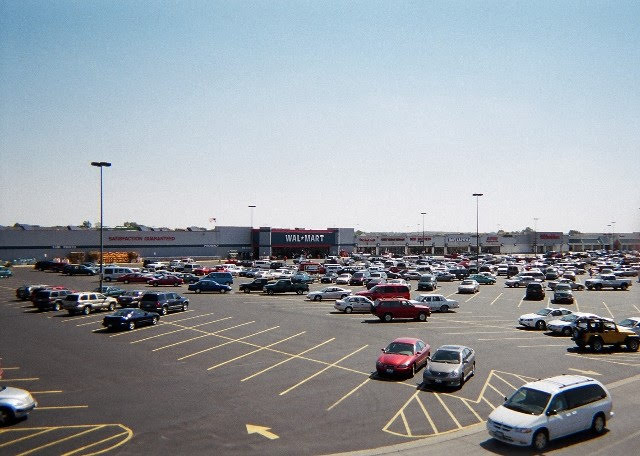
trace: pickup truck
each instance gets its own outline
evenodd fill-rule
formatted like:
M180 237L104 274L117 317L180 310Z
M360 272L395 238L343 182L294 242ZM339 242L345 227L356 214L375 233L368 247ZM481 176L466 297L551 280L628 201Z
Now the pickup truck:
M600 290L604 288L619 289L625 290L632 285L632 279L624 279L616 277L614 274L602 274L594 278L585 280L585 285L588 290Z
M307 283L295 283L290 279L281 279L276 282L265 286L264 285L264 290L267 294L272 295L276 293L294 292L299 295L309 291L309 287Z
M252 282L240 283L239 290L249 294L252 291L262 291L265 285L269 284L269 279L265 278L256 278Z

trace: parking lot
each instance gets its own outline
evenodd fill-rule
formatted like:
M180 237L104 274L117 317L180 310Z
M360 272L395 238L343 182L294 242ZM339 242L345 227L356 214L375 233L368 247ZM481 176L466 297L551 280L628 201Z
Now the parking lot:
M0 452L4 454L93 454L109 451L113 454L320 454L371 449L423 439L433 439L478 427L512 390L533 379L566 373L590 375L606 384L628 385L640 374L640 353L608 350L601 354L576 350L570 338L518 327L517 317L549 305L550 292L544 301L523 301L523 288L505 288L503 277L494 285L482 285L479 294L457 295L458 282L442 283L436 292L460 301L460 308L446 313L434 313L425 323L395 320L386 324L369 314L345 314L334 311L332 301L309 301L295 294L267 296L260 293L238 293L238 283L248 280L237 277L230 294L194 294L182 288L166 287L190 298L189 310L163 316L159 324L122 332L106 332L101 325L105 312L72 317L63 312L37 312L28 302L15 300L15 288L25 283L46 283L81 290L95 289L96 277L70 277L15 267L15 276L0 282L0 314L4 384L31 390L39 405L27 419L0 430ZM409 379L383 379L375 375L375 361L382 347L400 336L420 338L435 348L450 343L472 346L477 356L476 374L460 389L432 389L421 386L422 372ZM553 443L550 449L576 454L608 448L609 453L634 448L625 427L639 419L629 387L612 391L616 416L609 425L610 432L598 439L574 437L570 445ZM640 315L640 285L625 291L579 291L570 309L591 312L617 320ZM478 433L482 450L507 454L514 449L495 443L487 444L487 433ZM125 289L145 289L143 285L128 284ZM325 286L315 282L311 290ZM345 287L358 291L364 287Z

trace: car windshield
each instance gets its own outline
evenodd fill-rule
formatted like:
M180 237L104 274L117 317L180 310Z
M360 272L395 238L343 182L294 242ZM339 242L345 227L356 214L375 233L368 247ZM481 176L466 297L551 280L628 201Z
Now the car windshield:
M578 317L578 316L571 314L561 317L563 318L559 319L566 322L571 322L575 321Z
M535 314L542 316L546 316L552 311L548 309L542 309Z
M631 319L624 319L618 323L618 325L626 327L633 327L636 323L637 322Z
M567 284L558 284L556 287L556 291L569 291L571 290L571 286Z
M434 362L440 362L458 364L460 360L460 352L448 350L437 350L435 354L432 356L431 360Z
M118 316L128 316L134 313L133 312L131 309L120 309L116 311L111 315Z
M413 355L413 345L409 343L393 342L385 349L385 353L396 354L409 355Z
M520 387L503 405L507 408L516 411L533 415L538 415L542 413L548 404L551 395L552 394L526 387Z
M473 283L473 281L469 280L465 280L463 281L462 281L461 285L472 285Z

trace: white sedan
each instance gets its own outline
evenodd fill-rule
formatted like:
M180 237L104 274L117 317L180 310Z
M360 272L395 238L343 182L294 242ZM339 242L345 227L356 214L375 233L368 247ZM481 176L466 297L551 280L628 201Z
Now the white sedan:
M354 296L348 296L342 299L335 301L334 308L339 311L347 313L356 312L362 312L369 313L374 302L363 296L352 295Z
M549 321L546 325L547 329L552 332L556 334L561 334L565 336L571 336L575 326L575 322L578 318L587 317L600 318L596 315L591 313L579 312L574 312L574 313L562 316L560 319L556 319Z
M347 273L343 273L345 274L340 274L336 279L335 283L339 285L340 284L347 285L351 279L351 274Z
M403 279L391 279L386 281L387 284L398 284L407 286L409 289L410 291L412 285L405 280Z
M451 309L460 307L458 301L446 298L442 295L436 294L421 294L415 298L415 301L429 306L432 312L434 311L443 312L447 312Z
M458 293L462 294L463 293L475 293L479 292L479 284L476 280L470 279L466 279L462 281L458 287Z
M323 299L341 299L352 294L352 290L339 287L327 287L320 290L311 292L306 295L309 300L319 301Z
M554 308L548 307L542 309L535 313L526 314L519 317L520 326L529 327L541 330L546 329L547 322L549 322L553 320L572 313L572 311L564 308Z

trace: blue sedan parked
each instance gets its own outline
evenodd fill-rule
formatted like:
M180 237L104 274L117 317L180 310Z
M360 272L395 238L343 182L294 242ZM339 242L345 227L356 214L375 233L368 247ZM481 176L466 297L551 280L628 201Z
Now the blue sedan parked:
M188 285L188 290L193 291L196 293L211 291L214 292L226 293L233 289L229 286L220 284L214 280L202 279L196 283Z
M102 325L108 329L127 329L132 330L139 326L147 324L156 325L161 317L156 312L149 312L136 308L124 308L104 317Z

